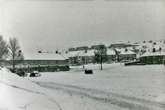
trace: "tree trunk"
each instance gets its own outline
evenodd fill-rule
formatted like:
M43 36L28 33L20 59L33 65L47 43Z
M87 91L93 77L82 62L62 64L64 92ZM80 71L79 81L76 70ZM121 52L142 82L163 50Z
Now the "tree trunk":
M13 70L15 70L15 62L14 57L15 59L14 52L12 56L13 64Z
M101 71L102 69L102 53L101 55Z
M15 70L15 61L13 59L13 70Z

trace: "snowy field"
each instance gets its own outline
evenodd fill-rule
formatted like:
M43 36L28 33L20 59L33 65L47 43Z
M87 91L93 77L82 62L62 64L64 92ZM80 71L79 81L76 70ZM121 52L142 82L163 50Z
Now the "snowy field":
M111 109L116 110L128 110L126 109L135 110L164 110L165 108L165 67L162 65L157 65L135 66L125 66L119 63L114 64L103 64L103 70L100 70L100 65L96 64L97 65L85 65L85 68L93 70L94 74L84 74L84 70L82 66L76 67L71 67L72 69L67 72L41 73L43 77L33 78L29 79L34 82L47 89L54 100L55 98L63 110L107 110Z
M119 63L113 64L103 64L103 70L100 70L100 65L96 64L97 65L90 64L85 66L85 68L93 70L94 74L84 74L85 69L81 66L77 67L71 67L71 70L66 72L49 72L41 73L42 77L29 77L23 78L15 76L8 76L1 74L0 82L2 90L0 92L4 94L2 99L0 105L4 104L5 101L11 103L7 103L3 108L6 108L3 110L32 110L36 108L36 110L70 110L165 110L165 66L161 65L132 66L125 66ZM13 106L20 109L11 109ZM10 93L7 91L12 91Z

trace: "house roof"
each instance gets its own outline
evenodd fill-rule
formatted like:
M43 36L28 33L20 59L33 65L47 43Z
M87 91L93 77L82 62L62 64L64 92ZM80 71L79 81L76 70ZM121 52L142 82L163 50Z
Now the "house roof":
M125 48L121 48L121 49L118 48L114 49L119 52L124 51L125 51Z
M67 59L69 59L67 58L74 56L69 52L65 53L61 53L61 55Z
M108 49L107 51L107 55L116 55L115 51L113 50Z
M77 56L82 52L86 52L83 50L79 51L72 51L67 53L68 57L73 57Z
M121 51L120 55L121 54L124 55L133 54L137 54L131 51Z
M65 59L62 55L58 54L52 54L48 53L50 54L46 53L29 53L24 55L24 60L65 60Z
M94 56L95 55L94 51L96 50L87 50L87 52L83 51L84 52L79 52L81 53L77 56Z
M65 59L69 59L69 57L64 54L61 53L61 56Z
M87 50L87 52L84 51L86 50L81 50L83 51L73 51L66 53L62 53L63 56L69 57L82 56L94 56L95 55L94 52L96 50Z
M149 51L150 52L146 52L139 57L141 57L154 56L165 56L165 52L163 51L159 51L155 52Z

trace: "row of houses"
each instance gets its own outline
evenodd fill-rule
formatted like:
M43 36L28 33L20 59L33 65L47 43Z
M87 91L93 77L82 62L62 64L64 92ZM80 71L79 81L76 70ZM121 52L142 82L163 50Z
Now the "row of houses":
M75 50L69 49L69 51L68 52L58 53L41 53L43 52L35 53L30 53L24 54L24 61L20 63L17 63L16 67L19 68L23 68L27 71L39 70L40 71L56 71L60 70L63 71L68 71L69 69L69 65L78 65L76 64L82 65L90 63L97 63L95 54L98 48L98 45L92 45L90 49L85 46L79 47L78 46ZM118 62L124 62L131 61L140 60L140 62L150 64L163 64L163 60L165 59L165 53L160 47L153 50L152 48L144 45L137 46L139 45L135 44L137 45L118 43L120 44L112 44L108 47L104 46L106 45L100 44L104 47L105 47L106 54L101 58L103 58L103 62L109 63ZM9 60L5 60L5 61L0 61L2 63L3 62L3 65L10 67L11 67L12 63L13 62Z
M69 48L68 51L76 51L89 50L94 50L98 49L98 46L105 46L103 47L107 48L104 44L100 44L98 45L93 45L89 48L88 46L81 46L73 48Z
M103 44L101 44L95 45L97 44L90 46L92 47L85 46L81 46L73 48L69 48L68 51L76 51L87 50L91 50L95 49L95 50L99 48L97 47L101 45L104 46L106 48L114 49L117 48L122 48L133 47L134 48L138 46L137 44L125 43L112 43L112 45L111 43L109 47L108 45L108 47Z
M151 42L145 43L140 43L140 42L132 44L130 43L114 43L107 47L103 44L101 44L105 47L107 51L106 50L107 55L106 56L104 61L109 63L116 62L124 62L128 61L139 60L144 63L151 64L162 64L164 59L165 59L165 55L164 51L165 47L164 42L160 41L159 41L152 43ZM70 64L77 64L78 62L82 64L91 63L95 63L95 56L94 51L98 49L98 47L100 44L99 45L92 45L89 49L87 46L77 47L74 50L73 48L68 50L68 51L66 54L64 53L69 59Z
M26 72L30 72L34 70L37 70L41 72L44 71L48 71L52 72L57 71L67 71L69 70L69 66L70 64L73 65L81 64L96 63L95 58L95 52L96 50L92 49L94 50L82 51L74 51L66 53L56 54L41 53L25 54L24 58L25 57L23 62L17 64L16 67L17 68L23 68ZM106 52L106 56L103 56L104 60L102 61L108 63L120 62L123 61L121 62L131 61L139 59L140 61L140 62L148 64L163 64L163 60L165 59L165 52L163 51L158 51L154 52L150 51L146 52L143 54L138 58L136 53L132 51L121 49L111 50L113 49L108 49ZM5 60L7 61L3 61L4 65L10 68L12 63L10 60Z
M78 63L80 64L95 63L96 63L96 59L94 58L96 58L95 54L96 50L94 49L90 50L87 50L83 51L85 50L77 51L72 51L65 53L63 53L63 55L68 57L69 59L69 63L73 65ZM136 60L136 53L132 51L120 50L120 51L118 50L108 49L107 48L106 53L107 54L103 55L103 62L111 63L116 62L127 61Z

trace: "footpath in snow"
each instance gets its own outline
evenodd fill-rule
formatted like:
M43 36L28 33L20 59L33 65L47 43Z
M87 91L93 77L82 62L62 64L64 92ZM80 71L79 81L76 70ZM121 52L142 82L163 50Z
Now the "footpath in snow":
M2 68L0 71L0 110L59 110L61 109L57 102L50 97L50 96L46 90L38 85L31 82L26 78L20 77L17 75L12 73L8 70L6 68Z

